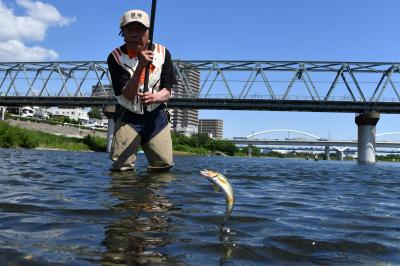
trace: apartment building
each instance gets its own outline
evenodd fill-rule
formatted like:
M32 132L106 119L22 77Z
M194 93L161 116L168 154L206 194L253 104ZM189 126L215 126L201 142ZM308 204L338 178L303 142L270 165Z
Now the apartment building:
M198 116L198 110L194 109L182 108L171 108L170 111L173 131L179 133L184 134L188 136L198 133L198 127L199 123ZM181 68L192 91L197 94L200 88L200 72L194 68L190 68L189 65L180 65L184 67ZM179 78L179 75L177 74L178 83L173 86L172 97L178 98L181 97L192 97L189 95L185 85L185 81Z
M85 123L89 120L88 112L89 111L81 108L63 108L55 107L51 107L46 109L46 111L54 117L55 116L61 116L70 118L70 119Z
M92 86L92 92L91 96L98 97L103 97L107 96L108 97L114 97L114 92L112 87L113 86L108 84L102 86L98 85Z
M219 119L200 119L199 122L198 132L208 134L211 138L218 139L222 139L223 137L223 121Z

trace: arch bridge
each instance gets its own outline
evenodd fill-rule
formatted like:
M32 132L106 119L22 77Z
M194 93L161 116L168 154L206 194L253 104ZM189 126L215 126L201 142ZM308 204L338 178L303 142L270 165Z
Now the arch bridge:
M270 133L283 132L291 133L295 133L307 136L313 138L317 140L321 140L321 138L315 135L305 132L297 130L285 129L275 129L271 130L268 130L262 131L246 136L247 139L250 139L256 136Z
M376 137L386 136L391 135L400 135L400 132L386 132L388 133L384 133L376 134Z

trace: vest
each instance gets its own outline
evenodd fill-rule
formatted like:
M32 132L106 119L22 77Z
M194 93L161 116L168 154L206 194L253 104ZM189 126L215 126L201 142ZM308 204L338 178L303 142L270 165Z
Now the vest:
M164 63L165 59L165 47L158 44L154 44L155 48L153 52L154 56L150 68L149 78L148 85L149 91L153 91L157 92L160 88L160 82L162 67ZM118 64L127 71L132 78L138 64L138 57L129 58L129 56L121 51L119 47L112 51L113 56ZM135 113L140 114L144 114L144 107L140 100L141 99L137 96L132 100L127 99L126 97L122 95L117 96L117 100L119 104L128 110ZM156 103L155 104L151 104L146 107L147 111L151 112L161 104ZM138 92L143 92L144 85L142 79L139 84ZM143 70L143 76L145 70Z

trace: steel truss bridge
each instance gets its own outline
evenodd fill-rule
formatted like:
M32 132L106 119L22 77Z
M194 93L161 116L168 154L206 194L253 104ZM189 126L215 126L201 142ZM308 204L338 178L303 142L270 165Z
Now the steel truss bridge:
M375 111L382 113L400 113L400 94L398 88L400 81L400 63L386 62L334 62L312 61L248 61L174 60L174 66L178 80L183 92L173 96L169 103L170 107L202 109L300 111L325 112L346 112L359 113ZM27 105L76 107L102 106L116 103L115 97L110 92L110 75L105 61L78 61L74 62L0 62L0 106L18 106ZM199 81L194 78L190 70L199 71ZM92 88L97 88L95 96Z

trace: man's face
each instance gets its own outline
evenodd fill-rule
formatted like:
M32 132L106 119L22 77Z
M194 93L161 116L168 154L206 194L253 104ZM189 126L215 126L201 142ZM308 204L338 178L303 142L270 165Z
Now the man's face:
M147 48L147 44L149 36L149 32L147 28L141 24L139 23L129 23L123 27L124 39L129 49L139 52Z

